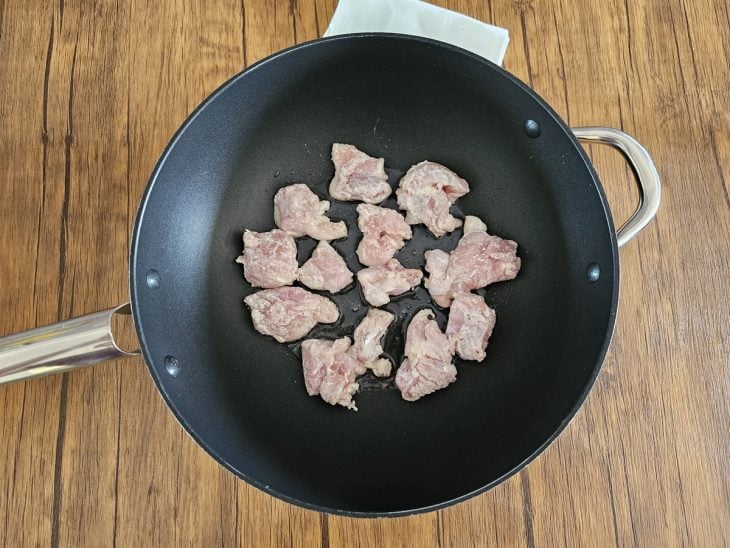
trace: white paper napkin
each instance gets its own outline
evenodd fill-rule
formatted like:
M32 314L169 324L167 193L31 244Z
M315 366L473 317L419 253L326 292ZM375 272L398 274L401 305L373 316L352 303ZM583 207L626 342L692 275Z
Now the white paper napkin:
M430 38L453 44L477 54L501 66L509 40L509 35L506 29L483 23L467 16L417 0L340 0L329 26L323 36L363 32L385 32L406 34Z

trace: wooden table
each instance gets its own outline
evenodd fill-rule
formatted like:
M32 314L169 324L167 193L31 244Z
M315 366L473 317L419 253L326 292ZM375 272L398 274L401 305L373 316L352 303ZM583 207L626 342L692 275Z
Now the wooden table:
M730 177L730 7L725 0L560 0L452 0L439 3L510 30L511 40L504 67L532 86L572 125L601 124L622 128L638 137L652 153L664 181L663 203L657 221L621 251L622 293L614 342L590 397L565 432L527 469L486 494L446 510L402 519L361 520L322 515L285 504L235 479L195 445L167 411L140 359L0 388L0 543L6 546L280 545L365 546L569 545L720 546L730 543ZM137 202L158 156L177 126L206 95L246 65L293 44L321 36L333 12L335 0L238 0L119 2L0 0L0 311L0 336L114 305L127 299L127 250ZM638 196L628 168L617 153L598 146L591 152L619 221L630 213Z

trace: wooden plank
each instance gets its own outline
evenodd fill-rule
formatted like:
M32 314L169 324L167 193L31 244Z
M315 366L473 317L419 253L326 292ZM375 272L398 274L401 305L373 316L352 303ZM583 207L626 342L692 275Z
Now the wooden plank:
M63 151L63 133L52 131L49 119L64 115L48 94L55 33L51 10L37 5L22 3L7 5L3 1L0 5L0 74L15 76L0 78L0 185L3 198L0 202L0 246L6 258L0 262L0 307L7 312L0 322L0 336L54 321L59 317L61 207L63 191L63 170L57 160L59 150ZM2 389L0 400L0 432L2 441L0 504L0 541L4 545L37 545L48 542L51 536L61 378L40 380L32 385L26 384L12 385ZM52 73L55 81L61 76L57 70ZM10 56L4 52L24 52ZM64 88L65 78L57 84ZM33 525L21 527L25 522Z

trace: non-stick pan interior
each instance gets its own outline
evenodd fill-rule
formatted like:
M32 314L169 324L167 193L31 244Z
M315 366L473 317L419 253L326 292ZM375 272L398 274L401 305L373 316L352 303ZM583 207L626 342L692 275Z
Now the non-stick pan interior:
M287 50L234 78L188 120L160 161L141 206L132 251L131 287L136 322L151 373L177 418L208 451L237 474L276 495L298 503L341 513L400 513L441 505L492 485L536 454L567 422L586 393L600 365L613 325L618 281L613 230L598 183L571 136L539 99L500 69L461 50L421 39L373 35L330 39ZM332 142L352 143L370 154L384 157L393 182L411 165L426 159L446 164L471 183L471 193L458 202L462 213L482 216L491 232L518 241L523 267L517 280L490 286L483 294L499 317L483 364L457 361L458 380L447 389L412 403L405 402L391 383L367 379L357 397L358 413L329 405L306 394L296 345L284 346L254 331L242 298L252 291L234 260L240 252L242 229L273 229L273 195L282 186L296 181L311 184L324 198L333 169L329 155ZM386 349L398 360L403 327L428 298L422 288L386 307L397 313L397 324L388 335ZM349 333L365 311L355 287L336 298L344 320L316 335L331 338ZM408 266L423 265L422 252L437 245L454 246L459 231L439 245L417 226L415 239L398 256ZM360 235L352 221L349 239L335 243L354 271L359 268L353 252ZM354 204L334 203L331 215L354 221ZM591 262L601 266L599 280L591 283L585 273ZM540 136L529 136L522 127L530 119L540 124ZM315 242L300 239L300 260L305 260Z

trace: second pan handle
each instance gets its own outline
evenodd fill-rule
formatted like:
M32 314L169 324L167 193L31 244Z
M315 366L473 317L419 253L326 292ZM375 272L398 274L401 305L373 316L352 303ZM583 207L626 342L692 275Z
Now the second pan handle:
M611 145L622 152L633 168L640 188L640 201L638 207L629 219L616 232L619 247L627 243L635 237L641 230L647 226L656 215L659 208L661 196L661 181L653 160L646 149L633 137L619 130L611 128L598 126L588 126L572 128L574 134L580 141L595 142Z

